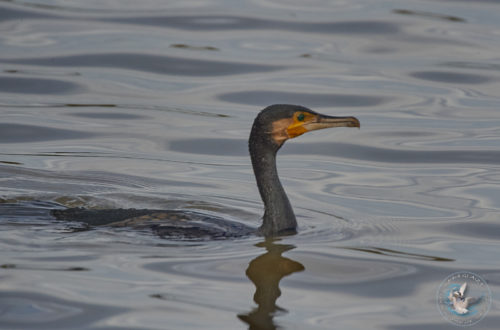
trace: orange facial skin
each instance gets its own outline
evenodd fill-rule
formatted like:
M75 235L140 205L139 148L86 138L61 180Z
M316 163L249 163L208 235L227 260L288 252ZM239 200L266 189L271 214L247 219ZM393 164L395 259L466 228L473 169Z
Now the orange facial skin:
M281 146L287 139L291 139L310 131L333 127L360 127L360 121L354 117L334 117L300 111L296 111L292 117L278 120L273 122L271 135L276 143Z

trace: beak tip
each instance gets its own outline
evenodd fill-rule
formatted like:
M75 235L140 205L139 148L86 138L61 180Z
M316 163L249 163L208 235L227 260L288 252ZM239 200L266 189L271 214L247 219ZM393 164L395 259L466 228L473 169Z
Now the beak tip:
M351 117L352 122L352 126L350 127L357 127L359 130L361 126L360 124L360 121L355 117Z

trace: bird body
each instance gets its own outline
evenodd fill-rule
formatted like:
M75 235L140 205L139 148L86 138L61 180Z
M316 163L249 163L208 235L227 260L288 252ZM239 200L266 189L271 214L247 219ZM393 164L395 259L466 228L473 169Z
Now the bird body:
M465 314L469 313L469 306L475 304L478 300L478 298L472 297L465 297L465 292L467 288L467 284L468 283L464 282L458 291L456 291L450 292L449 298L454 309L458 314Z
M249 139L249 149L252 165L260 195L264 204L263 222L256 233L265 236L274 236L296 233L297 221L290 202L279 179L276 164L276 154L286 140L302 135L309 131L333 127L360 127L359 121L354 117L336 117L321 115L307 108L298 105L276 104L263 109L254 120ZM60 210L53 210L52 215L61 220L79 221L91 225L134 225L141 221L148 223L155 223L156 228L163 228L163 236L167 236L169 230L178 233L182 233L182 227L189 228L191 235L204 226L199 220L200 216L191 215L183 217L183 226L174 225L179 219L179 210L145 210L125 209L103 210L87 210L80 207ZM244 225L228 227L235 228L237 232L233 235L226 233L220 237L231 237L248 235L248 228ZM217 226L207 231L209 236L214 236L213 231L221 228L220 221L216 220ZM194 227L185 225L192 219L196 219ZM164 223L173 222L171 226Z

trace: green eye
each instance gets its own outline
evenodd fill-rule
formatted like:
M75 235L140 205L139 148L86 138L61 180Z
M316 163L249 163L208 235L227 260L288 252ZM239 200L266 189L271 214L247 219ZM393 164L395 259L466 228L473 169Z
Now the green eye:
M304 121L305 117L306 116L302 113L301 113L297 115L297 120L300 121Z

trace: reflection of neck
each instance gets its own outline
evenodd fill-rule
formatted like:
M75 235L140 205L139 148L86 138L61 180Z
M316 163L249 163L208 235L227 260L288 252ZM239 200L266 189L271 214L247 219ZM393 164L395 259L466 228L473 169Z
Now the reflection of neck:
M279 180L276 165L276 152L280 148L270 145L270 142L262 138L257 137L252 134L250 140L250 153L254 172L261 197L265 207L265 212L263 218L263 223L259 230L265 236L295 232L297 225L296 219L292 208L285 192Z
M281 254L286 251L295 248L291 245L275 244L271 241L267 241L256 245L267 248L267 252L251 261L247 269L246 274L256 287L254 297L254 301L257 303L258 307L248 314L238 316L249 325L249 329L277 329L272 319L277 310L285 311L276 305L276 301L281 294L279 287L279 283L282 278L291 274L305 269L303 265L290 259L282 257Z

